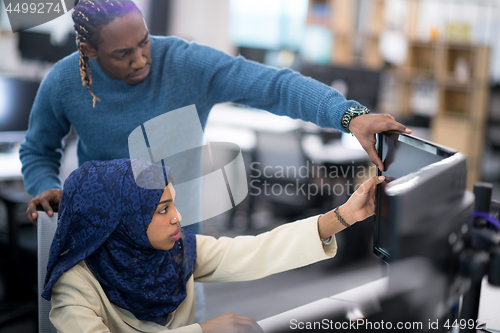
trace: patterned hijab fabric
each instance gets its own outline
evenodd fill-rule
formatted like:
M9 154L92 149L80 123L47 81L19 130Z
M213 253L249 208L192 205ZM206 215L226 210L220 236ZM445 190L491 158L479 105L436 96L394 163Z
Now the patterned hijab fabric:
M186 297L186 284L193 273L196 259L196 235L183 230L183 234L170 251L155 250L150 244L146 231L163 192L157 189L157 182L165 182L165 169L155 165L148 165L136 180L129 159L107 161L94 161L86 162L69 176L65 183L59 211L58 225L50 251L45 286L42 297L50 301L53 286L62 274L84 259L112 303L117 306L130 311L137 319L152 321L162 325L166 324L168 314L174 311Z

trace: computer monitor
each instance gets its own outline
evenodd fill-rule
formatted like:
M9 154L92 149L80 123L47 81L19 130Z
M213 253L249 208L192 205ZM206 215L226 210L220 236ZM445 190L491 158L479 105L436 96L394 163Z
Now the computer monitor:
M403 238L413 232L417 234L428 233L429 239L436 236L436 232L440 231L441 226L450 215L446 210L449 205L459 205L465 191L466 175L466 162L464 156L451 149L409 135L385 132L378 136L378 154L384 164L385 171L378 173L386 177L386 181L378 186L377 190L374 241L374 253L382 259L387 262L409 256L412 251L408 238L403 243ZM418 230L425 226L425 230Z
M409 300L412 310L412 320L451 319L456 313L456 306L464 292L469 288L468 281L459 275L459 259L467 245L470 230L472 225L475 199L473 194L466 190L466 156L451 149L404 134L384 133L379 135L378 150L386 171L381 173L386 176L386 180L377 190L376 220L374 238L374 252L383 260L390 263L389 276L393 289L389 298L393 301L382 306L384 319L402 319L402 312L397 313L395 309L402 309L402 301ZM429 264L426 272L422 265L413 263L403 272L396 274L395 269L399 264L413 258L420 258ZM418 288L411 292L397 291L397 286L410 285L420 279L425 279L424 290Z
M328 65L304 64L300 68L300 73L306 76L309 76L327 85L335 88L340 92L348 99L355 100L372 110L376 110L378 105L379 90L380 84L380 71L370 69L361 67L345 67Z
M14 78L0 77L0 143L7 143L20 142L24 141L25 133L28 129L29 117L32 106L40 83L38 82Z
M73 32L68 33L67 36L61 44L54 44L52 43L50 34L46 33L27 31L20 31L18 39L18 48L23 59L26 59L50 62L54 63L69 55L77 50L77 45L75 39L75 33Z
M386 180L379 189L377 204L377 229L375 233L375 253L385 260L391 262L386 289L381 291L360 287L339 297L333 296L329 302L321 303L323 308L316 312L304 310L299 322L335 324L335 328L355 328L364 332L374 332L400 330L407 332L449 332L442 323L453 323L461 296L470 288L470 280L459 274L458 265L460 256L466 248L468 231L472 223L474 204L474 195L466 189L466 160L464 155L447 148L405 134L383 133L378 138L379 155L384 163ZM282 325L268 331L278 333L290 331L290 320Z

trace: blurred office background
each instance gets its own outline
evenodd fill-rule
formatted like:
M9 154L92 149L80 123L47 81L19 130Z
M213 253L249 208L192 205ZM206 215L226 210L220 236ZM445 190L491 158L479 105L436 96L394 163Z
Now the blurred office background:
M484 180L495 184L494 197L500 200L500 34L500 1L490 0L136 0L152 34L177 36L275 67L289 67L339 90L348 98L357 100L376 112L389 113L414 130L415 135L459 150L468 156L469 189L475 181ZM262 111L227 104L214 107L206 128L207 140L235 142L241 149L248 168L249 196L234 209L203 223L201 232L216 236L260 233L286 222L327 211L346 201L355 186L375 172L355 138L305 122L270 115ZM3 2L0 8L0 332L36 332L36 229L25 218L26 203L30 197L23 190L18 150L27 126L30 106L40 82L56 61L76 50L70 13L43 25L17 33L12 33ZM384 269L371 250L373 221L369 219L338 235L339 253L335 259L253 282L207 285L205 289L209 318L231 311L259 320L381 277ZM77 166L75 132L65 138L64 160L61 175L63 179ZM354 274L353 269L362 267L368 270L362 274ZM294 190L291 196L282 190L287 185ZM306 190L305 194L298 190L302 185Z

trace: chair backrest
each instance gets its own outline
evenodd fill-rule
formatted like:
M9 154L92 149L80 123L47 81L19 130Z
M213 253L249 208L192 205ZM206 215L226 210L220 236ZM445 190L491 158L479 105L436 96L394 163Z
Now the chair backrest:
M299 168L306 166L306 158L302 149L299 138L298 132L277 133L261 132L257 132L256 158L262 168L266 167L271 170L267 172L273 175L281 168L285 170L284 174L277 177L282 178L296 182L297 177L293 171L297 172L298 172ZM286 172L286 170L292 171L292 172Z
M57 226L57 212L51 218L44 212L38 211L37 240L37 257L38 295L38 319L39 333L56 333L56 330L49 319L49 315L51 308L51 302L44 299L41 296L44 286L46 272L50 249Z
M268 186L267 189L263 187L260 193L264 193L265 200L274 204L277 212L286 212L288 218L294 218L297 212L302 212L314 202L309 197L301 188L305 184L310 182L309 168L307 160L301 146L298 132L277 133L261 132L257 132L257 145L255 155L255 160L261 164L257 165L260 169L261 181L253 185ZM305 188L307 190L308 186L306 184Z

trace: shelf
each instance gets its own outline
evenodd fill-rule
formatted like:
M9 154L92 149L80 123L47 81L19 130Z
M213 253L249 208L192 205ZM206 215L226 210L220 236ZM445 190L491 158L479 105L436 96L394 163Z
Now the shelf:
M404 71L412 75L421 75L434 76L435 74L437 65L436 62L439 50L437 43L429 43L411 42L409 46L408 54L406 63L403 67Z
M363 33L367 33L378 36L384 31L385 25L384 19L385 1L383 0L365 0L365 4L367 7L363 9L369 13L369 15L366 15L365 20L366 25L362 27Z
M450 115L461 116L466 117L470 108L470 95L466 89L451 89L446 87L441 90L441 98L440 109L442 113L446 115Z
M354 33L355 28L356 16L356 1L348 0L328 0L332 11L331 20L331 24L333 31L337 33L350 34Z
M488 94L488 87L479 88L475 88L471 85L466 86L441 86L440 91L439 114L444 115L459 117L469 120L468 126L478 126L485 123L486 113L486 106Z
M384 60L381 55L379 51L379 40L378 36L372 35L364 35L362 38L362 50L361 61L364 66L368 68L375 69L380 69L384 64Z
M465 118L441 115L433 118L431 126L432 132L431 141L455 149L463 154L467 157L468 179L468 185L470 186L480 179L480 165L482 157L484 138L483 126L471 126L470 120Z
M355 63L354 54L354 37L349 34L344 34L338 33L334 35L332 49L332 63L336 65L340 65L349 66L353 65Z
M489 57L489 48L484 46L478 45L451 43L453 44L444 44L443 49L444 55L442 61L442 66L439 66L439 71L438 73L441 79L448 80L453 80L460 83L466 83L471 82L475 83L479 82L483 82L488 79Z
M431 123L432 133L432 141L449 147L454 149L473 159L477 158L479 153L481 150L481 144L484 134L481 128L473 128L467 119L458 117L441 115L433 118Z

